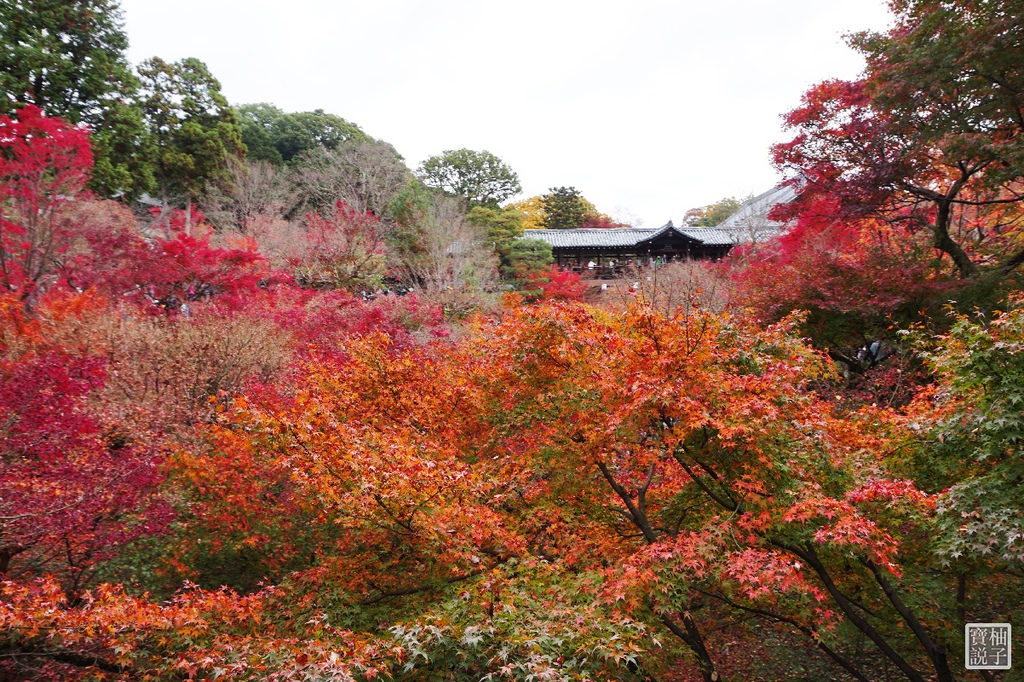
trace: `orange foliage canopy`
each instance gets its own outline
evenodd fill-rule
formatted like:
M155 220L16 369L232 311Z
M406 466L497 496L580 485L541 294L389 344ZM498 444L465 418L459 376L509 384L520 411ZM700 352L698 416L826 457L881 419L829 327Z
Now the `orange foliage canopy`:
M344 584L343 602L360 609L398 598L427 599L496 571L541 560L566 571L602 574L599 601L623 616L654 615L694 651L703 670L715 670L702 635L688 617L691 600L703 594L733 606L761 610L813 638L829 656L834 655L822 638L847 612L832 573L852 555L889 576L902 574L898 557L908 528L930 514L932 498L887 471L882 455L887 437L878 413L839 419L805 387L828 371L825 363L792 335L794 319L764 330L698 309L666 316L642 301L618 316L567 304L509 311L500 322L479 322L474 333L454 344L393 350L386 336L370 335L350 344L346 360L308 360L298 394L286 404L253 404L240 399L208 435L205 449L180 454L175 465L179 483L194 501L195 537L214 538L213 548L184 547L181 556L224 551L226 542L255 551L268 575L288 573L314 595Z

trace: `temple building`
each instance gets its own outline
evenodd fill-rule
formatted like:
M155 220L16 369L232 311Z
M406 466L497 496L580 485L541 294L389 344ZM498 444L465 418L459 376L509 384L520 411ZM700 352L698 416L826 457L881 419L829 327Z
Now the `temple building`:
M526 230L522 238L542 240L550 244L557 266L582 272L589 271L600 277L616 276L625 266L690 259L720 260L736 245L766 241L786 231L788 226L767 217L777 204L792 201L795 196L793 187L780 185L767 192L749 199L730 217L716 227L701 227L675 226L671 220L660 228L573 229L555 230Z
M557 264L561 267L570 267L577 270L602 269L629 264L644 264L652 261L667 262L676 260L697 259L718 260L727 254L735 243L728 232L715 228L677 227L671 221L659 228L525 230L524 238L542 240L550 244Z

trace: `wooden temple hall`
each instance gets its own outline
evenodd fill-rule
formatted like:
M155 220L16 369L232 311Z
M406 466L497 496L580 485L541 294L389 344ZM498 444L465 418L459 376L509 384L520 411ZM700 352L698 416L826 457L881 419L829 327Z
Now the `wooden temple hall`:
M670 222L659 228L526 230L523 238L542 240L550 244L558 266L570 268L581 272L589 270L601 275L613 274L625 266L690 259L720 260L736 243L731 232L715 228L676 227Z

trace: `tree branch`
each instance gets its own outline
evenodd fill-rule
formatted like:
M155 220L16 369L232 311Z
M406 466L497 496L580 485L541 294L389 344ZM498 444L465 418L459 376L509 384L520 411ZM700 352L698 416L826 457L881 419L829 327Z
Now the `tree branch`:
M910 610L877 565L869 559L860 560L872 573L876 581L881 587L886 596L920 642L924 647L935 668L939 682L952 682L953 678L947 662L945 649L934 641L928 634L914 614Z
M614 478L607 466L601 461L597 465L605 479L627 507L634 523L643 534L648 544L653 544L657 541L657 537L646 516L633 502L627 491Z
M772 620L788 624L795 628L813 640L818 648L822 650L826 655L860 682L872 682L862 674L861 674L851 662L820 640L814 630L789 617L759 608L745 606L718 594L697 588L697 591L704 595L718 600L734 608Z
M803 549L778 540L769 540L773 545L790 552L802 559L815 571L824 586L851 623L872 640L882 653L899 668L911 682L926 682L924 677L899 654L892 647L878 631L859 614L850 602L835 584L829 572L811 547Z

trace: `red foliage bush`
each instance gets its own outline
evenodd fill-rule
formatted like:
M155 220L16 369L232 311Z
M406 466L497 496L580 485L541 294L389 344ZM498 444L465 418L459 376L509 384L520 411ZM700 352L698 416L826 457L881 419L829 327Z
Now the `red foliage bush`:
M754 250L735 250L731 258L738 302L752 309L761 320L768 322L780 319L793 310L810 310L813 324L827 337L826 327L840 319L861 327L883 324L892 316L907 321L930 304L947 286L947 281L934 271L934 253L924 240L878 220L841 218L835 199L820 198L800 212L792 229L775 240Z
M252 248L218 248L211 245L209 235L195 237L179 232L170 239L145 240L134 230L92 232L85 237L90 247L88 252L78 257L67 273L68 282L79 289L96 287L118 301L126 300L139 305L145 305L154 311L172 312L191 302L216 300L217 304L228 309L239 309L246 306L250 298L262 295L262 286L288 278L270 270L264 258Z
M314 347L318 353L330 356L340 353L342 342L347 338L381 332L388 336L396 348L407 347L414 339L414 334L425 333L435 337L447 335L440 306L427 303L412 294L404 296L388 295L366 300L343 291L315 292L290 288L279 292L269 313L280 326L292 334L295 345L302 354Z
M75 588L89 579L97 561L119 546L139 536L159 531L169 519L168 509L155 501L152 494L161 477L158 470L159 458L143 444L128 442L103 431L102 419L88 398L105 383L105 360L95 357L73 357L57 352L0 360L0 412L4 417L0 456L5 464L0 470L0 575L48 570L63 574L69 587Z
M343 202L338 202L332 215L325 216L315 213L305 216L305 242L291 259L295 280L304 285L316 288L340 288L352 291L373 291L379 288L386 269L384 242L377 217L368 212L360 213Z
M527 289L530 300L556 300L581 301L588 286L582 282L579 274L570 270L564 270L553 265L544 270L529 276L527 280Z
M17 117L0 116L0 287L17 292L25 300L37 287L45 285L58 268L70 240L67 226L59 220L61 209L81 195L91 169L92 156L87 132L58 118L46 117L39 108L31 105L19 110Z

